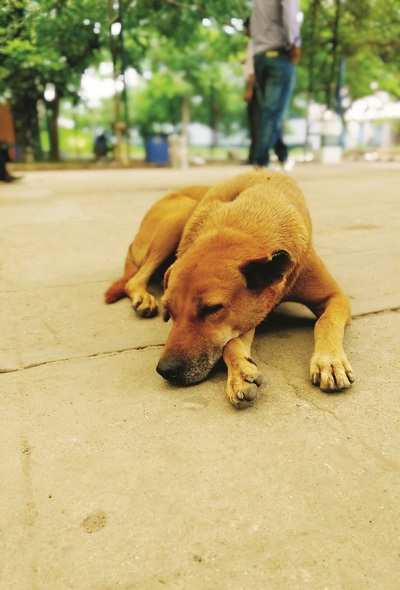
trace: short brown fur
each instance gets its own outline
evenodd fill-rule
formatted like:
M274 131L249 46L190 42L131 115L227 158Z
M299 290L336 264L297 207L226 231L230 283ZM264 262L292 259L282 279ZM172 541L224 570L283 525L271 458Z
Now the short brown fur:
M313 383L330 392L348 388L355 379L343 348L344 327L350 318L349 302L314 250L311 233L311 223L302 193L294 181L286 175L264 171L257 171L243 174L213 187L188 187L169 194L156 203L145 216L126 258L124 276L111 286L106 294L106 301L110 303L128 294L138 315L149 317L157 313L157 302L147 288L151 276L159 265L176 252L177 258L165 273L163 302L166 317L172 316L173 325L157 368L158 372L170 381L179 384L195 383L205 378L222 355L228 369L226 396L237 409L253 404L262 378L251 356L250 350L255 328L277 304L283 301L298 301L309 307L318 317L315 327L315 348L310 367L310 376Z

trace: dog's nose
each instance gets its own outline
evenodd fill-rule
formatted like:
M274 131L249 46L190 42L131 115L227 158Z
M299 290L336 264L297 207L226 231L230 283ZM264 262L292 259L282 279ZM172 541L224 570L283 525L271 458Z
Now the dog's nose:
M164 378L169 381L175 382L178 381L183 367L183 362L179 360L175 359L161 359L156 367L156 371Z

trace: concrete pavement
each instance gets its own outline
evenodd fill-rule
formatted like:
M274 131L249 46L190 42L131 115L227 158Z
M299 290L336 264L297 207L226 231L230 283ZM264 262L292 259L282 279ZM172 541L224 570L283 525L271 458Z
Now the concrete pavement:
M312 348L312 322L302 309L290 307L266 323L256 338L254 352L268 382L256 407L238 413L226 402L223 392L225 376L222 370L202 384L187 388L170 387L153 371L169 328L159 319L136 319L126 300L106 308L101 299L106 286L121 270L126 247L146 208L166 190L187 184L211 183L239 172L244 168L214 167L186 171L162 170L83 171L27 173L19 185L0 185L0 460L2 483L0 490L0 588L7 590L149 590L160 588L200 590L397 590L400 564L400 486L399 331L400 327L399 198L400 166L390 164L351 164L338 167L303 166L294 172L307 197L314 223L316 247L350 296L355 318L346 335L346 348L358 381L346 394L326 395L308 383L308 363Z

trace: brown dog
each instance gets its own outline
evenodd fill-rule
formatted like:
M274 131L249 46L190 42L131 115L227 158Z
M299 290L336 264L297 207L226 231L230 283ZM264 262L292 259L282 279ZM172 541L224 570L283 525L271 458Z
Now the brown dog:
M166 319L172 317L173 325L156 370L165 378L175 384L192 384L204 379L222 355L228 370L227 397L238 409L254 403L262 378L250 354L255 329L276 305L283 301L301 302L310 308L318 318L315 327L315 350L311 360L310 374L312 383L330 392L348 388L355 379L343 348L343 333L350 316L350 304L313 249L310 218L301 192L293 180L286 175L264 171L257 171L243 174L213 187L190 187L168 195L156 203L144 218L138 233L128 251L124 276L110 287L106 294L106 301L110 303L126 295L131 298L133 306L140 315L147 317L157 314L157 302L147 289L148 281L158 266L176 251L177 258L165 273L163 303Z

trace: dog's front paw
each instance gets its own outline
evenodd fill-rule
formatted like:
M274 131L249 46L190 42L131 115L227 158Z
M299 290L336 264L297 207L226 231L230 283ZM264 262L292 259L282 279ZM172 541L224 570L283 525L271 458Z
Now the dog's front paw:
M258 389L263 382L263 378L256 365L252 359L243 359L239 360L235 367L231 367L228 373L228 378L226 392L228 400L238 409L242 409L253 405L258 395Z
M158 312L158 305L156 300L154 296L146 291L136 291L129 295L131 296L132 306L138 315L145 318L154 317Z
M313 384L319 386L322 391L330 392L340 391L349 388L354 381L354 377L351 365L348 361L344 352L338 355L327 353L314 353L311 360L310 371L311 380Z

